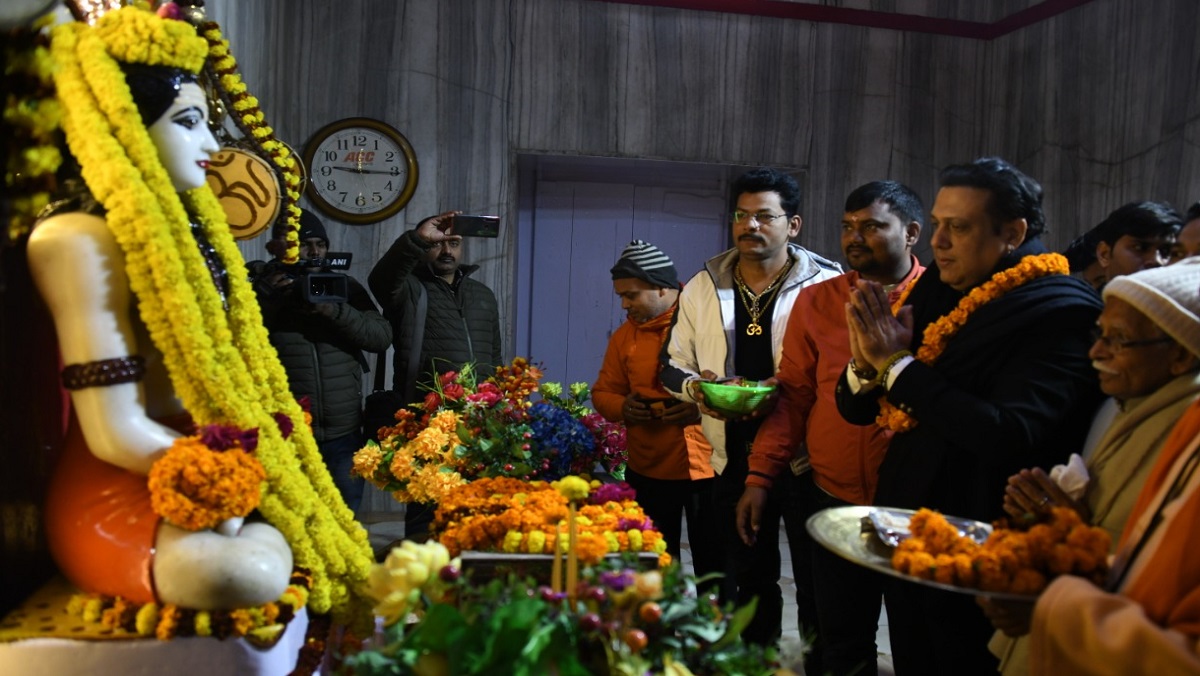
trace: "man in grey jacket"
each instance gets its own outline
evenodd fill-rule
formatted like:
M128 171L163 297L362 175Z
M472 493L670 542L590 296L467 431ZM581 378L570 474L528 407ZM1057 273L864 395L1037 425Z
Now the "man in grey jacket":
M765 645L780 638L782 611L778 525L785 512L797 586L801 627L815 628L807 550L799 551L808 541L799 513L784 506L791 492L791 482L777 479L763 513L757 542L751 547L742 542L736 528L736 509L748 471L748 449L763 418L730 420L706 406L699 382L735 376L754 381L772 380L780 362L784 330L799 289L841 275L841 266L790 242L800 231L800 189L794 177L774 169L756 169L740 176L732 186L737 206L730 219L735 247L713 258L686 285L679 298L679 308L663 351L662 383L675 397L698 404L703 414L702 427L713 448L716 536L726 557L722 596L741 605L758 596L756 617L742 634L747 640Z
M362 376L367 365L363 351L373 352L385 350L392 340L391 326L378 311L364 287L350 276L346 277L348 293L345 302L309 302L301 291L299 282L306 272L320 271L329 248L329 238L323 225L313 213L303 210L300 222L300 264L285 267L277 258L268 263L256 262L249 264L271 343L276 349L287 374L291 390L299 399L308 398L314 435L337 488L353 511L359 507L364 487L363 479L350 475L353 455L364 443L362 424Z

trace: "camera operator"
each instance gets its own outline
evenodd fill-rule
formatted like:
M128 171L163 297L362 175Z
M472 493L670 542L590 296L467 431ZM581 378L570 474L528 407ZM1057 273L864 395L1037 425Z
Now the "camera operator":
M363 351L376 352L387 349L392 339L391 325L379 312L365 288L350 276L327 272L329 241L324 225L311 211L302 210L300 234L300 261L293 266L281 262L283 234L277 231L266 249L276 256L270 262L256 261L249 266L271 341L287 373L291 390L297 398L308 397L311 403L312 427L319 448L337 488L352 510L357 510L363 493L363 479L350 476L353 454L363 445L362 422L362 376L368 366ZM344 287L345 293L326 292ZM336 283L316 285L316 281Z

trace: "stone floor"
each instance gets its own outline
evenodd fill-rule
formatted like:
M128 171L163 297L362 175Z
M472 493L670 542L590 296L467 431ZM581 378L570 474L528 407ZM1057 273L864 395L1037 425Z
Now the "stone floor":
M799 634L795 598L795 583L791 576L791 556L787 546L786 534L781 529L780 543L783 573L781 584L784 601L783 638L780 646L784 664L790 666L797 674L804 675L802 659L804 644ZM404 535L403 513L389 513L385 516L377 514L363 519L367 525L371 543L377 554L385 554L388 545ZM880 676L893 676L894 672L891 659L886 612L881 612L879 632L877 642L879 654L878 667ZM686 540L686 527L684 527L685 540L681 544L681 558L684 565L690 568L692 564L690 548Z

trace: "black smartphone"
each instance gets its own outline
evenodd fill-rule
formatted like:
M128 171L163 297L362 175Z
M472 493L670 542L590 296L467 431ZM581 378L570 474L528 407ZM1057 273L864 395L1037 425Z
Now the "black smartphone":
M468 215L458 214L453 216L452 224L447 234L468 237L498 237L499 231L499 216L479 215Z

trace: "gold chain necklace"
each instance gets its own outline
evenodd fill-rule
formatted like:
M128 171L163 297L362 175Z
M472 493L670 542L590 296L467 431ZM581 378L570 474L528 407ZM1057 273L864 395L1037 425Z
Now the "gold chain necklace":
M739 296L745 308L751 319L751 323L746 327L746 336L757 336L763 334L763 329L758 321L782 286L782 281L792 267L793 261L789 254L786 264L767 287L759 294L754 294L745 283L740 272L740 266L735 266L734 279L739 291Z

